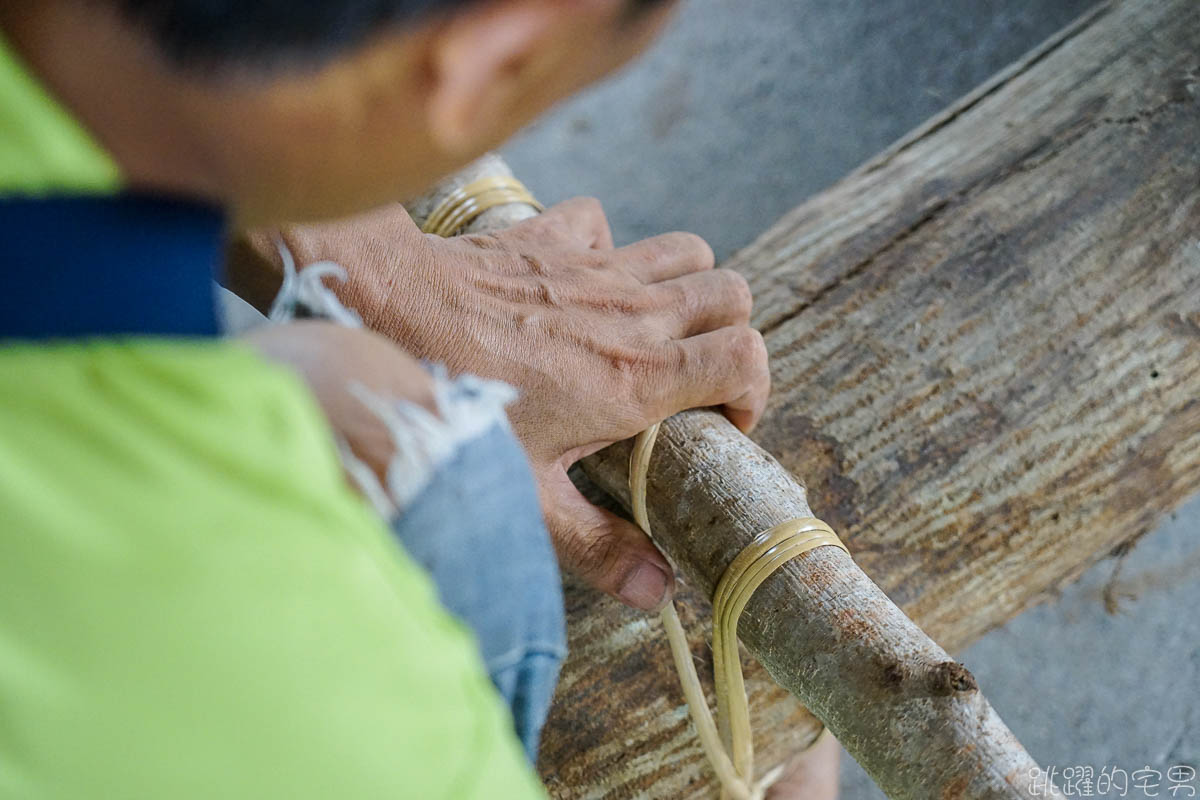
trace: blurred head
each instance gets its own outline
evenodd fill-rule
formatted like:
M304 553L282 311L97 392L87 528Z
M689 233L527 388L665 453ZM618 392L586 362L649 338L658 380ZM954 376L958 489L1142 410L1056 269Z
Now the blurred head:
M558 100L615 69L643 50L663 25L671 0L154 0L27 0L0 4L0 27L38 74L112 153L134 186L200 196L226 205L244 222L299 221L343 214L421 193L435 181L499 143Z

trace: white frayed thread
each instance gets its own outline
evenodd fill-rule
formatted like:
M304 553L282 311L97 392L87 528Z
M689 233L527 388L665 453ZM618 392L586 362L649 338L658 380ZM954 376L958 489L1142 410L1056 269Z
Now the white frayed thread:
M348 277L346 270L340 265L331 261L313 262L297 272L293 255L282 240L277 236L275 242L282 260L284 273L282 286L273 302L268 314L268 319L275 324L303 318L315 318L326 319L351 328L360 328L363 324L358 314L344 306L334 293L324 283L324 277L331 276L344 283Z
M341 459L347 474L382 517L390 522L428 486L437 470L455 455L462 445L483 435L496 426L509 427L504 407L518 396L514 388L505 383L465 374L451 381L441 366L432 367L436 415L413 403L380 396L355 381L346 388L386 425L395 450L386 472L386 487L381 484L373 470L354 455L346 441L338 440ZM345 282L348 273L339 264L329 261L313 262L297 272L293 255L280 238L275 241L283 263L283 283L267 317L274 324L305 318L322 318L346 327L361 328L363 323L357 313L345 307L322 280L328 275Z
M355 455L349 445L341 436L337 441L341 462L350 479L383 520L391 521L398 516L399 511L380 483L372 469Z
M386 425L394 445L394 453L386 471L386 495L392 507L381 511L389 521L409 505L429 484L437 470L457 453L460 447L499 426L507 428L508 422L504 407L518 396L516 390L506 383L465 375L453 380L447 378L443 369L434 368L434 393L437 415L414 403L385 398L355 382L347 389ZM366 482L375 484L369 489L363 486L364 493L379 509L378 494L382 492L374 473L367 469L357 474L347 467L360 487Z

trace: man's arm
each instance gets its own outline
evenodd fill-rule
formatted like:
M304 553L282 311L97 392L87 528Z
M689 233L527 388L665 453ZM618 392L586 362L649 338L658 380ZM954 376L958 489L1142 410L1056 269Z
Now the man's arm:
M392 206L336 223L291 227L279 232L300 265L330 259L348 269L350 280L337 290L346 304L360 313L368 326L395 340L412 355L446 364L452 370L505 380L522 391L509 416L533 463L545 512L561 562L599 588L639 608L655 609L670 596L672 582L669 564L637 527L585 501L565 474L571 463L686 407L719 406L742 430L750 429L763 411L769 387L765 348L758 333L749 327L750 293L744 279L730 271L713 269L712 251L696 236L675 232L614 249L607 221L597 201L580 198L558 205L541 216L494 235L441 239L421 234L401 206ZM230 250L229 287L263 309L270 302L282 274L270 231L239 238Z

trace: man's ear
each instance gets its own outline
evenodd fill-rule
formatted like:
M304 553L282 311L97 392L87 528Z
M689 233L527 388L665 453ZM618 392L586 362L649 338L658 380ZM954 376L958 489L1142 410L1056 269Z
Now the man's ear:
M429 80L426 111L431 138L446 153L458 156L472 155L493 145L542 109L532 107L545 94L538 81L556 81L552 73L569 48L574 30L590 16L599 23L603 9L611 5L605 0L483 0L446 19L429 41Z

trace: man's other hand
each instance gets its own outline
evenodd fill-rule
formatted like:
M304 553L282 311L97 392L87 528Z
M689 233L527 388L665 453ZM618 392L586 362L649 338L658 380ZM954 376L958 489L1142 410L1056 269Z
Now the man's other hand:
M356 394L356 386L388 402L408 402L437 416L433 378L420 363L383 336L369 331L317 320L302 320L280 325L263 326L248 332L239 338L268 360L293 369L306 384L337 437L357 460L371 470L380 486L388 486L388 473L395 451L393 435L377 413L365 405L361 394Z
M671 596L673 581L667 562L638 527L588 502L566 477L573 462L683 409L714 405L745 432L761 417L770 387L766 351L760 334L748 325L752 299L745 280L735 272L713 268L713 254L705 242L692 234L669 233L616 249L599 202L577 197L503 232L446 239L423 235L398 205L336 223L286 229L281 234L300 264L329 259L347 268L351 279L338 293L366 322L416 356L446 364L452 372L468 372L509 382L522 392L508 413L537 474L543 507L562 564L598 588L639 609L657 609ZM252 253L274 253L268 235L258 235L233 251L233 268L244 273Z

